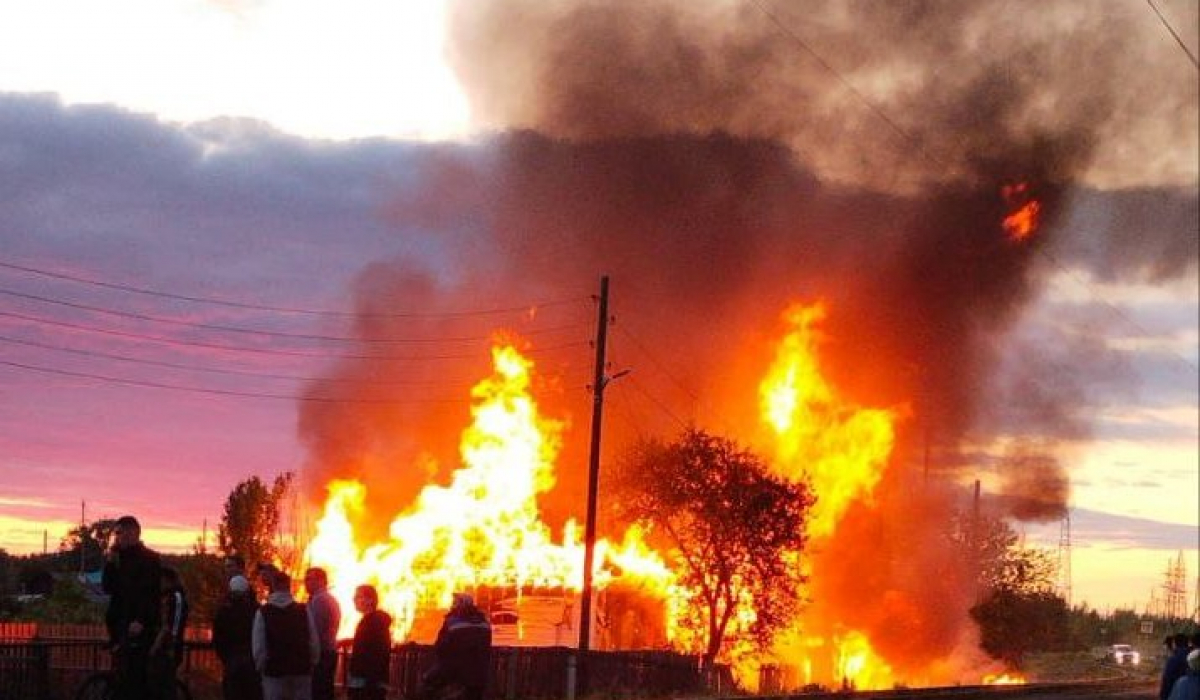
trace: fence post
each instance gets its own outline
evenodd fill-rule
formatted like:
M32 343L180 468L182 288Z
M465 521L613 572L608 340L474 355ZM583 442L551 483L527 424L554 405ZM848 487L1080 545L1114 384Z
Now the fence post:
M518 664L518 651L514 647L507 656L506 689L505 696L506 700L515 700L516 696Z
M39 700L49 700L50 696L50 660L49 645L38 644L33 647L35 652L37 684L39 688L38 694Z
M567 677L566 700L575 700L576 687L577 661L576 653L569 653L567 656Z

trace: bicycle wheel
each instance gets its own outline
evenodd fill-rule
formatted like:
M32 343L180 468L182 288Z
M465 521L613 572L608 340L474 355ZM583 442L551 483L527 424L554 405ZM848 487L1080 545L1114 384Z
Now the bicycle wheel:
M113 700L114 694L115 678L111 672L101 672L93 674L87 678L75 693L74 700Z

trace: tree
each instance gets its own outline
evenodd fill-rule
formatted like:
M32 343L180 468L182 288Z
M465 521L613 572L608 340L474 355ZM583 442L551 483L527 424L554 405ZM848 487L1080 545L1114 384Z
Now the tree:
M777 630L793 618L800 600L799 589L804 580L798 559L805 543L804 530L808 512L815 500L805 482L789 482L772 475L761 458L729 440L692 428L670 444L650 440L638 444L616 467L613 485L617 492L611 500L622 519L644 522L664 535L678 563L679 582L692 592L694 604L681 625L691 630L709 664L729 650L735 641L746 640L759 649L768 645Z
M280 505L292 482L293 475L290 471L276 477L269 487L256 475L237 484L226 500L221 521L218 528L218 547L223 555L240 554L251 567L257 562L274 561L277 556L279 528L281 520Z
M73 568L76 564L82 571L94 571L103 567L106 548L116 527L116 519L107 518L80 525L70 530L60 543L59 552L68 568Z
M1061 650L1069 644L1069 613L1066 601L1054 593L1056 566L1051 553L1043 549L1023 547L1017 534L1005 520L976 514L969 518L959 518L953 538L968 553L976 568L979 597L969 613L980 627L980 645L989 655L1003 660L1018 668L1024 656L1031 651Z

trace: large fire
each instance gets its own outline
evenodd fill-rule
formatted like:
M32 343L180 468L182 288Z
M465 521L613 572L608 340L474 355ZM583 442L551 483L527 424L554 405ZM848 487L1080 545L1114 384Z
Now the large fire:
M492 350L494 373L472 389L472 425L462 433L460 448L463 467L454 472L448 486L426 485L410 509L391 520L388 540L364 545L355 537L355 522L361 519L366 486L354 481L331 481L323 514L305 556L311 565L325 567L333 581L344 583L335 592L344 610L353 610L351 595L355 584L372 583L379 589L381 605L395 617L395 639L428 638L429 629L415 629L425 613L447 608L454 591L477 591L482 588L513 592L509 604L519 608L521 597L532 592L562 599L558 615L567 618L558 643L572 645L570 613L576 594L582 587L583 548L576 523L569 520L559 542L554 541L549 528L540 518L536 498L554 485L554 464L560 445L562 424L541 416L529 392L532 363L510 343L500 343ZM620 545L601 540L597 543L594 578L597 589L611 583L614 571L667 599L673 576L660 557L642 543L640 530L629 529ZM355 615L344 615L342 636L352 634Z
M462 433L459 448L461 463L446 485L427 484L409 508L392 519L386 539L362 542L367 486L351 479L330 481L322 515L305 556L308 563L328 569L344 612L353 610L350 595L355 585L371 582L379 589L382 606L395 617L395 640L429 641L454 591L481 592L495 620L521 620L513 632L496 643L573 645L577 643L577 596L582 586L583 546L576 521L568 521L557 541L539 515L538 497L552 489L564 423L542 416L529 391L534 364L511 342L498 341L492 351L493 373L472 388L471 424ZM807 479L818 498L808 523L809 548L825 547L854 503L870 503L890 461L898 415L894 410L860 407L843 396L821 371L819 326L826 314L825 305L792 304L783 315L786 328L758 390L760 419L767 432L771 467L785 479ZM655 634L634 638L610 618L592 626L594 648L631 648L668 645L694 652L704 641L679 624L694 597L679 586L668 564L669 555L649 548L641 530L633 526L618 542L598 541L593 574L597 592L644 614L648 604L659 612L642 618L636 627L659 626ZM781 637L773 657L802 676L799 681L864 690L892 687L897 681L920 682L919 678L899 678L864 630L850 628L815 600ZM748 647L735 645L723 654L741 680L754 687L760 658ZM745 600L735 615L735 625L754 621L753 601ZM820 577L805 552L791 554L809 576ZM358 615L345 614L341 636L350 636Z
M785 311L783 318L789 329L777 347L774 361L758 389L763 422L771 428L775 451L774 467L783 476L795 479L808 478L818 498L807 526L813 546L821 547L821 540L834 532L847 507L856 500L869 500L882 476L892 450L896 415L893 411L857 407L841 396L821 371L818 326L827 314L824 303L796 304ZM812 619L810 615L800 619L791 634L806 639L797 653L780 653L790 663L804 669L805 683L830 682L859 689L882 688L892 683L890 667L874 652L866 633L842 629L836 620ZM814 663L815 652L820 650L824 663Z
M832 533L846 507L856 499L869 497L880 479L894 440L893 412L885 410L856 408L842 399L822 374L817 349L819 338L816 327L826 316L825 306L819 303L810 306L794 305L783 315L790 329L779 344L775 359L759 389L762 418L773 431L776 451L774 465L781 475L792 478L808 477L819 497L809 522L809 534L817 538Z

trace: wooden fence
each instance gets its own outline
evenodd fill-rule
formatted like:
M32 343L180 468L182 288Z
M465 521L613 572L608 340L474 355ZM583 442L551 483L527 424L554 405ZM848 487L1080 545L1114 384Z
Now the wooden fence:
M663 697L688 693L702 693L710 688L697 657L654 651L592 651L585 654L563 647L494 647L492 657L492 678L487 697L491 700L552 700L567 697L567 686L573 675L577 680L577 695L589 694L626 697ZM110 658L103 645L103 627L53 626L0 623L0 700L70 700L74 689L93 671L108 668ZM413 698L422 672L433 662L433 648L428 645L406 644L393 647L390 669L389 698ZM219 696L220 665L208 641L188 641L182 673L197 700L216 700ZM347 649L343 648L338 671L339 685L344 685ZM207 635L189 634L190 639Z

